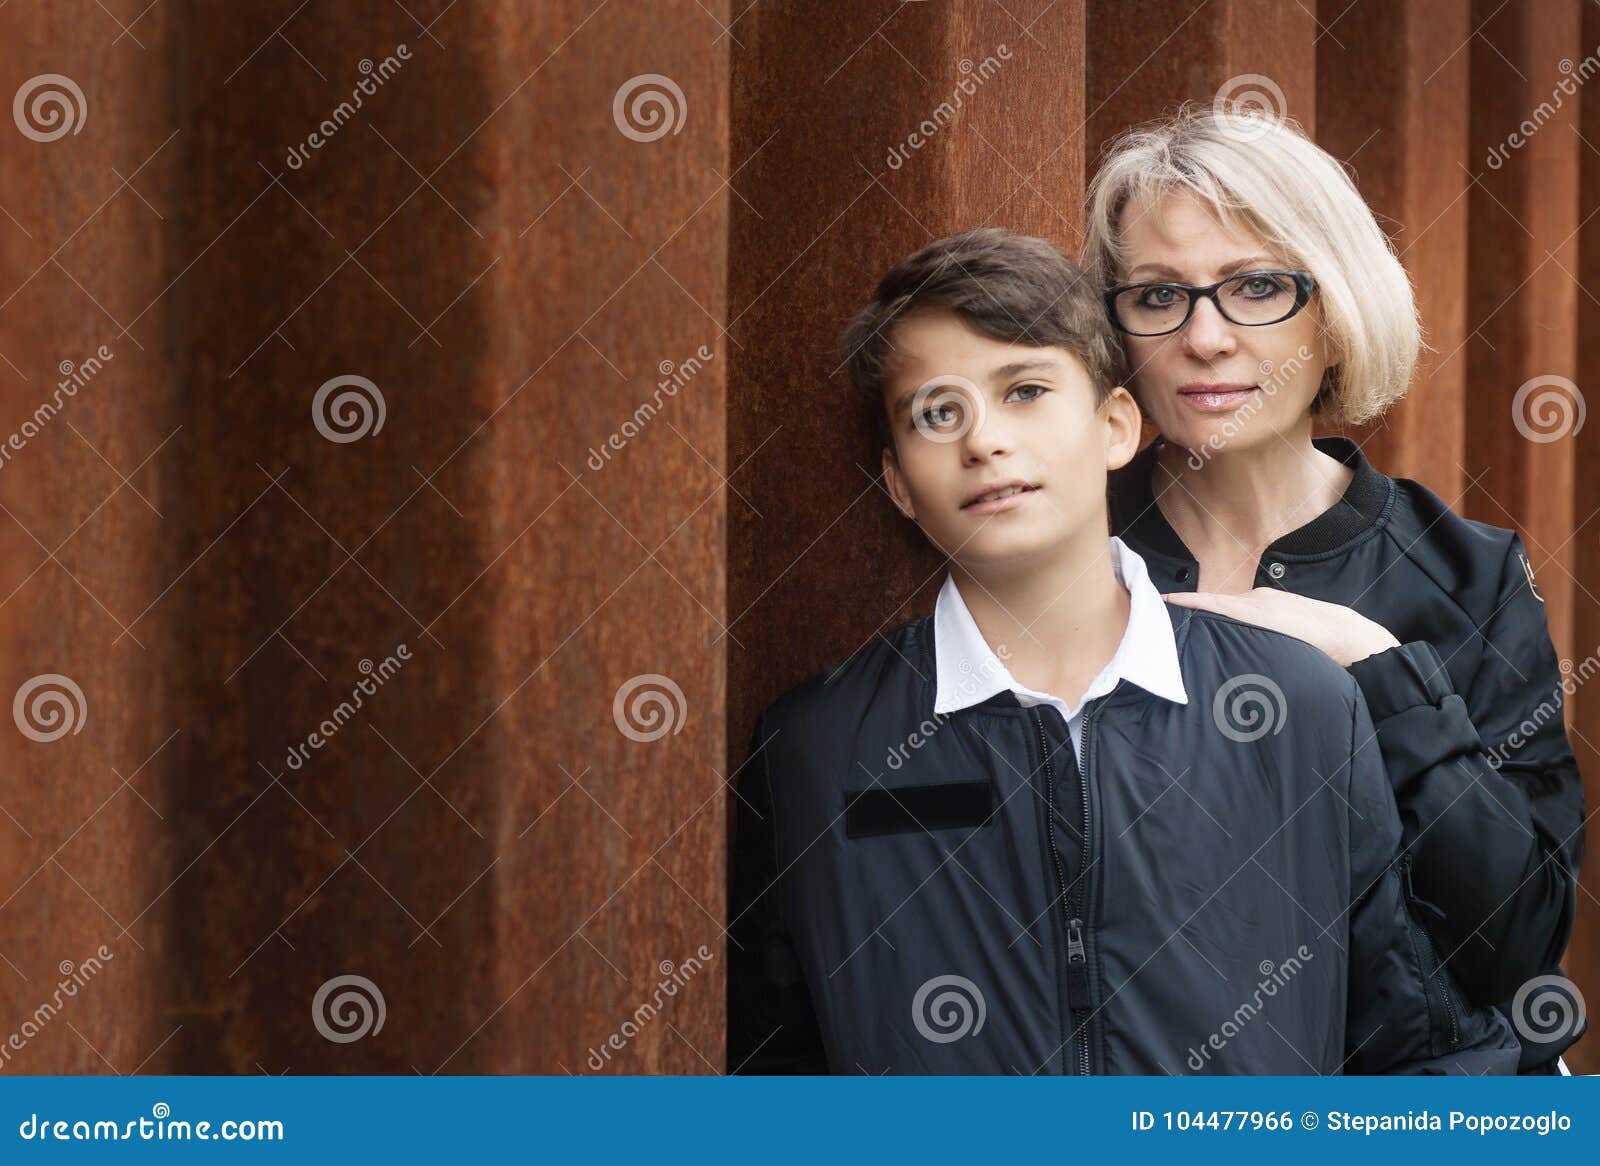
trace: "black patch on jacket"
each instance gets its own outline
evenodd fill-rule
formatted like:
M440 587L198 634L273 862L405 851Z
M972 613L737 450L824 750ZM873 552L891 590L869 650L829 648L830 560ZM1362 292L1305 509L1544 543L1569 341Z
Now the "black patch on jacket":
M848 838L902 832L925 831L986 825L994 814L993 783L986 779L933 785L892 787L876 786L861 790L846 791L845 824Z

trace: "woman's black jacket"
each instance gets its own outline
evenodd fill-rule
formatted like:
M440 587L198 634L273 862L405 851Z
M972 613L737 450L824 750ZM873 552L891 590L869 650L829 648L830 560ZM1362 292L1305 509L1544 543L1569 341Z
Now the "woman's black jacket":
M1583 850L1584 795L1564 723L1564 699L1600 667L1592 654L1581 665L1557 661L1544 609L1522 542L1513 531L1462 518L1426 487L1377 472L1352 440L1317 438L1316 447L1353 469L1354 477L1338 505L1269 545L1259 562L1255 583L1351 607L1388 629L1401 643L1348 668L1365 696L1400 812L1414 892L1445 963L1472 1001L1499 1005L1523 1035L1524 1070L1548 1062L1582 1035L1583 1027L1564 1022L1558 1032L1539 1032L1539 1005L1568 941L1574 916L1576 876ZM1153 500L1152 476L1158 439L1111 477L1111 529L1146 560L1152 582L1164 593L1195 590L1199 567Z

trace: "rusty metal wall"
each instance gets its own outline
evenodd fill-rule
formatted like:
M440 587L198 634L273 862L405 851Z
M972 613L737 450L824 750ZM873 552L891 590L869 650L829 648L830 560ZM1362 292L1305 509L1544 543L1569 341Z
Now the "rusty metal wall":
M726 5L513 4L370 1L332 6L283 2L14 5L0 11L0 47L11 92L46 73L34 92L63 94L78 124L54 141L1 133L0 427L10 434L51 397L63 361L113 353L0 469L0 587L8 694L54 673L35 693L82 691L80 723L55 742L0 733L0 1043L72 976L88 978L3 1066L17 1072L704 1072L721 1061L725 559L724 443L729 51ZM665 983L672 986L658 1017L606 1044ZM28 100L29 127L47 139L56 128Z

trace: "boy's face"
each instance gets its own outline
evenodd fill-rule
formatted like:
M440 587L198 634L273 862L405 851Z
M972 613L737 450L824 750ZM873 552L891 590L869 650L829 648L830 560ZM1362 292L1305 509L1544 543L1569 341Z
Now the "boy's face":
M984 336L948 310L926 310L906 316L893 329L895 357L885 393L894 446L883 454L887 486L899 509L944 553L966 565L1018 563L1056 551L1075 537L1106 534L1106 473L1126 463L1138 449L1139 413L1129 393L1119 386L1099 408L1089 374L1078 358L1064 348L1009 343ZM974 501L975 496L999 483L1024 482L1029 489L1006 498Z

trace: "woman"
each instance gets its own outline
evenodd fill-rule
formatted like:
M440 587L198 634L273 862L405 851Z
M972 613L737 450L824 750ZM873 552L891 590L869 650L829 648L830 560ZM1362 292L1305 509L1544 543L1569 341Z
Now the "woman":
M1313 420L1358 424L1379 417L1406 390L1421 344L1407 274L1342 167L1289 122L1207 107L1129 133L1114 144L1089 191L1084 259L1124 340L1132 391L1162 436L1113 477L1112 530L1139 552L1168 601L1210 609L1307 640L1349 669L1366 697L1405 825L1407 891L1456 980L1476 1003L1500 1005L1523 1037L1523 1072L1562 1073L1558 1054L1583 1032L1579 1022L1553 1035L1537 1028L1550 991L1574 992L1556 968L1572 927L1584 797L1562 718L1562 677L1524 547L1515 533L1462 518L1424 486L1379 473L1348 438L1312 438Z

